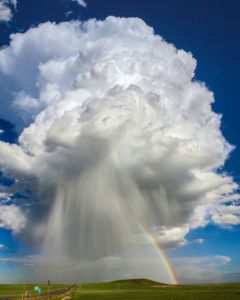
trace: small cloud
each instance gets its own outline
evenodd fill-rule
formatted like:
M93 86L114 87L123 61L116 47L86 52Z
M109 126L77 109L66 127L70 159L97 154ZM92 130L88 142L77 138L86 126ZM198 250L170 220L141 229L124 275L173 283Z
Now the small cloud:
M200 238L198 240L197 238L194 242L194 243L199 244L203 244L204 243L204 239Z
M0 135L4 134L6 132L2 129L0 129Z
M0 192L0 203L5 203L11 201L11 197L13 195L6 192Z
M230 263L232 261L230 257L227 256L217 255L215 257L216 261L220 264L218 265L224 265Z
M162 245L165 245L166 248L173 248L178 247L185 246L189 243L188 242L185 238L185 237L189 231L189 227L188 226L176 227L168 227L162 226L162 227L159 231L155 233L157 237L157 241Z
M184 226L174 227L168 227L164 226L152 228L151 232L148 233L150 234L143 233L135 235L134 240L136 243L143 244L150 244L152 243L151 239L154 238L155 242L159 243L163 248L174 248L186 246L194 242L190 242L185 239L185 237L189 231L190 230L189 226L185 225ZM149 236L151 236L150 240Z
M233 204L231 205L223 205L217 206L215 210L212 215L212 219L216 224L221 226L224 227L231 227L234 225L239 225L240 223L240 206L238 205Z
M15 11L17 7L17 0L0 0L0 22L9 22L12 18L13 16L12 9L13 7Z
M12 12L11 10L8 6L8 2L7 2L3 0L1 1L0 2L0 22L9 22L12 18Z
M65 14L66 17L69 17L72 13L73 15L73 11L67 11Z
M0 207L0 227L13 230L14 232L18 232L22 230L25 226L26 222L26 219L21 210L19 207L12 205L3 205L1 206Z
M82 0L71 0L76 2L81 6L86 7L87 5L86 1Z
M10 0L10 2L16 10L17 7L17 0Z

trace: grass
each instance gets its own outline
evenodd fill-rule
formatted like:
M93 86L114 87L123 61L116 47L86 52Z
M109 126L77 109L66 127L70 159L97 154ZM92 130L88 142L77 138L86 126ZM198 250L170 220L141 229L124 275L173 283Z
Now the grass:
M174 286L161 284L156 282L144 279L139 279L137 280L127 280L104 283L82 285L79 289L75 290L75 295L72 296L74 300L96 299L101 300L106 300L110 299L115 300L161 300L159 299L168 300L240 300L240 284L230 284L208 285L184 285Z
M34 292L34 284L30 284L22 285L24 284L19 285L9 284L10 285L5 284L1 284L3 285L0 285L0 298L7 297L22 297L22 292L23 294L24 290L31 294L36 294L36 292ZM50 291L54 290L58 290L62 289L66 287L66 284L56 284L50 286ZM46 284L44 285L39 284L41 285L35 284L40 287L43 293L46 292L48 292L48 287Z
M175 287L144 279L137 279L133 280L125 280L102 283L76 285L70 294L72 300L140 300L219 300L240 300L240 284L226 284L204 285L180 285ZM21 295L24 286L14 285L2 285L0 288L0 297L14 296ZM61 285L51 286L51 290L56 289L61 289L67 286ZM51 300L64 298L62 296L58 296L59 298L54 297L50 297ZM26 287L33 291L33 285L27 285ZM48 286L40 286L46 291ZM46 299L46 295L45 297L39 297L38 299L42 300Z

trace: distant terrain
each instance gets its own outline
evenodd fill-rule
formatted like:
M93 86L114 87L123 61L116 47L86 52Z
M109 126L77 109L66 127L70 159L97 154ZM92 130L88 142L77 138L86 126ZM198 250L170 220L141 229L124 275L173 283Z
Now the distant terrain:
M86 300L84 299L99 300L106 300L110 299L119 300L158 300L156 299L172 300L240 300L240 283L226 284L187 285L180 285L176 286L168 285L145 279L135 279L131 280L123 280L103 283L85 284L77 284L73 286L67 285L51 285L49 297L50 300L59 299ZM28 291L28 295L25 299L31 299L48 300L48 285L38 285L42 290L41 294L34 292L34 285L0 285L0 298L11 299L22 299L23 291ZM56 292L61 290L61 293Z

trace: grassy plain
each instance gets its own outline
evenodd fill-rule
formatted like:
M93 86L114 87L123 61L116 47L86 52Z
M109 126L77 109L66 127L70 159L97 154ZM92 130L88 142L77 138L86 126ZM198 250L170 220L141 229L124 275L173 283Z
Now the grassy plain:
M11 298L12 297L18 297L16 298L22 297L23 292L26 291L31 295L37 295L36 291L35 293L34 290L34 286L39 286L44 294L46 292L48 291L48 287L45 283L45 285L33 284L12 284L6 285L8 284L3 284L1 285L0 286L0 298L7 297ZM65 284L55 284L50 286L50 291L55 290L60 290L68 286Z
M144 279L138 279L134 280L124 280L104 283L88 284L79 284L74 287L71 292L66 293L74 300L149 300L225 300L240 300L240 284L225 284L203 285L181 285L173 287L174 286L167 285ZM23 285L2 285L0 288L0 298L3 297L20 296L23 289ZM67 285L56 285L51 286L51 290L61 289ZM47 299L46 295L44 296L40 296L36 299L43 300ZM33 285L26 285L26 287L33 292ZM43 291L47 291L47 286L41 286ZM50 296L50 300L57 299L56 296ZM63 298L65 296L61 295L59 299Z

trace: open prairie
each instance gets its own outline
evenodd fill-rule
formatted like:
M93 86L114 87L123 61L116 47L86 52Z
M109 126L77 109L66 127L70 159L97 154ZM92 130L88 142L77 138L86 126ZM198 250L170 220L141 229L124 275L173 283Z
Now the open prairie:
M120 300L153 300L157 299L170 300L229 300L227 299L235 300L240 299L240 284L236 283L232 284L185 285L171 286L144 279L137 279L133 280L123 280L104 283L84 284L80 284L76 285L64 293L58 294L50 294L49 299L64 299L83 300L88 299L105 300L109 299ZM24 287L23 285L0 285L0 298L21 298ZM48 293L42 294L38 294L34 293L34 285L25 285L25 290L27 290L31 296L31 298L42 300L48 299ZM62 290L71 286L61 285L51 285L50 291ZM47 291L47 285L39 285L42 289L43 293Z

